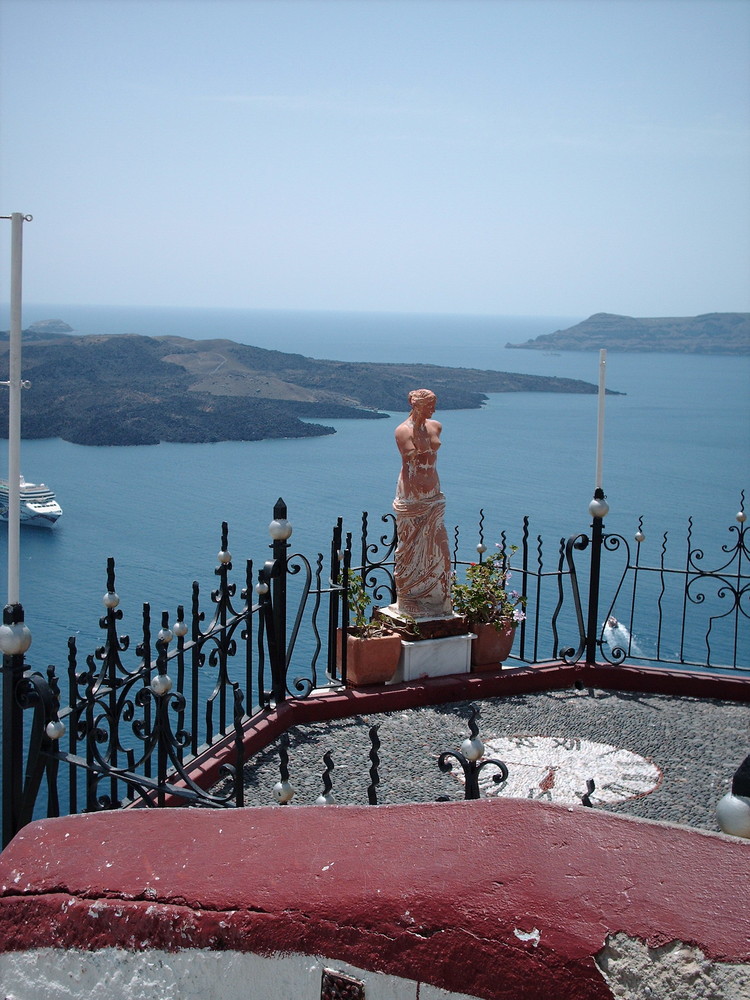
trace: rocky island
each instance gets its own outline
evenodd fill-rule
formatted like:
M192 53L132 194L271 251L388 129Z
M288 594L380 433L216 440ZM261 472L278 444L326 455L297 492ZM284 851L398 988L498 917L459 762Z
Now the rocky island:
M575 326L538 337L520 344L506 344L508 348L531 349L547 351L585 351L603 349L615 351L696 353L703 354L744 355L750 354L750 313L712 313L688 318L638 318L598 312Z
M131 334L72 336L56 326L37 325L23 335L23 377L32 383L22 398L22 436L27 439L54 437L85 445L139 445L166 442L190 443L314 436L335 433L333 428L319 421L336 418L378 419L387 415L383 411L402 411L409 390L428 384L439 395L441 410L481 407L488 393L510 392L596 393L597 387L581 380L419 364L387 364L323 360L246 345L223 339L197 341L176 337L150 337ZM8 334L0 334L0 372L8 370ZM0 419L7 435L8 393L0 393Z

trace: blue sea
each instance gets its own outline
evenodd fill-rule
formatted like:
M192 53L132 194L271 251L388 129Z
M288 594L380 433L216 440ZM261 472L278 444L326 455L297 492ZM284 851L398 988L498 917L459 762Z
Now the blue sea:
M391 509L399 463L392 432L409 407L380 421L330 420L336 434L312 439L143 447L88 448L57 440L23 441L21 468L26 479L53 487L65 512L53 531L23 529L21 541L21 598L34 641L27 657L34 668L66 664L68 635L77 635L82 656L104 640L99 628L108 556L114 556L125 631L137 642L142 602L150 602L154 614L189 604L193 579L207 594L212 589L222 521L227 521L238 583L247 557L259 565L269 556L268 527L277 498L285 499L294 529L291 548L309 556L329 552L331 528L339 515L356 537L362 512L369 511L371 525ZM608 353L607 386L624 394L606 397L603 486L611 507L605 528L631 538L643 516L643 531L655 543L649 559L658 560L657 539L667 530L682 548L690 516L708 568L718 565L750 476L750 358ZM420 362L571 377L598 382L599 352L548 353L507 349L505 345L572 325L583 318L287 312L215 309L123 308L26 304L23 324L59 317L81 334L129 333L227 339L309 356L350 361ZM529 514L532 535L541 534L554 548L561 537L589 530L588 507L595 483L597 395L493 394L482 409L438 412L444 428L439 467L449 529L458 524L467 546L461 557L471 559L480 509L484 509L486 541L491 545L504 530L509 542L520 541L522 518ZM0 528L0 594L7 589L7 532ZM0 443L0 470L7 468L6 440Z

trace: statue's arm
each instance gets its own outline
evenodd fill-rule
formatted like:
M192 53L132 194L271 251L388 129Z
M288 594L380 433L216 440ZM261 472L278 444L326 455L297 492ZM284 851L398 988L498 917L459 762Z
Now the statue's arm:
M413 434L410 428L401 424L395 431L395 437L398 448L403 458L407 460L416 455L416 448L414 442Z

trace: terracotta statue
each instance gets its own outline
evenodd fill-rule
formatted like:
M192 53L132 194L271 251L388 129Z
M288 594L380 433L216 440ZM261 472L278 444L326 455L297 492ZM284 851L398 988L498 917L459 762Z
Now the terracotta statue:
M445 498L441 491L436 468L437 452L440 446L441 424L432 418L436 408L436 396L429 389L417 389L408 394L411 414L395 431L396 442L402 457L402 467L397 486L393 508L396 514L398 541L395 557L396 604L398 612L417 619L430 619L452 616L450 556L444 520Z

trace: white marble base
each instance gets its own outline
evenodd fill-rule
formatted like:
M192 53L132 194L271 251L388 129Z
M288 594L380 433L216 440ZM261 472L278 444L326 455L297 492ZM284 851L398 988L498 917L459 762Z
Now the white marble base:
M470 669L471 642L475 635L471 634L414 642L402 641L402 651L398 666L392 680L395 683L429 677L468 673Z

